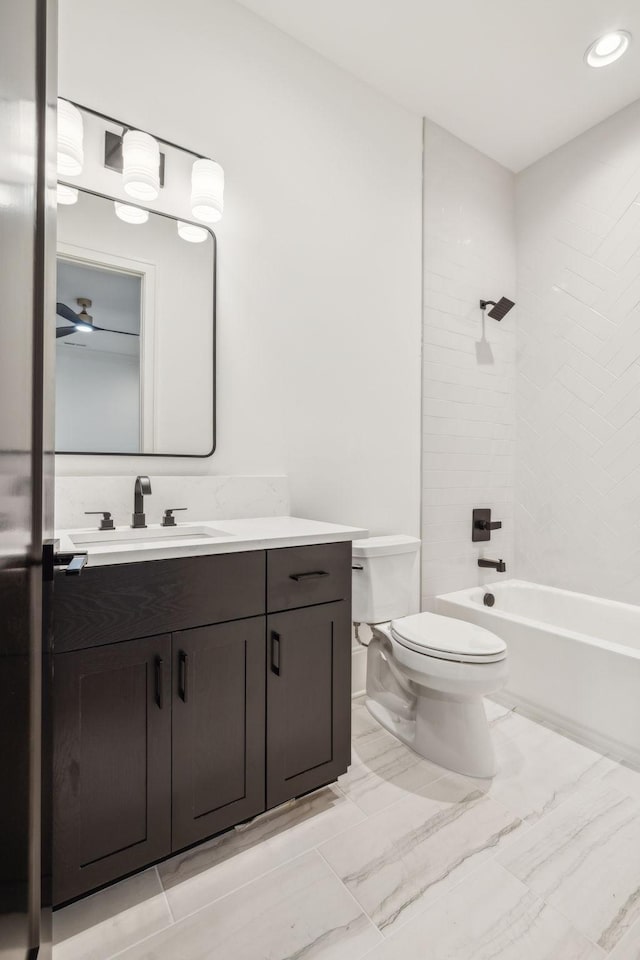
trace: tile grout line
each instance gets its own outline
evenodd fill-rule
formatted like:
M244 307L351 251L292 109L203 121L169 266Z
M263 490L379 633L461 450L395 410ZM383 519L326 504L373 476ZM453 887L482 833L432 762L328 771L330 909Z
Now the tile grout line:
M121 950L109 955L105 960L114 960L124 955L129 951L147 942L171 929L175 926L175 921L141 939L131 943ZM55 955L53 959L55 960Z
M497 865L509 874L508 875L523 885L534 896L552 911L556 913L563 918L570 928L575 931L589 943L602 953L603 958L608 956L619 944L615 944L610 951L606 951L594 940L587 934L576 926L576 922L565 913L564 910L552 903L543 896L535 891L526 881L516 875L506 864L498 863ZM640 919L636 922L640 923Z
M176 917L170 903L167 890L162 881L157 864L150 868L155 872L159 885L161 894L167 907L170 920L167 924L148 936L130 943L126 947L114 954L110 954L107 960L112 960L112 957L116 957L153 936L194 916L210 906L243 889L256 881L265 877L281 868L290 864L296 860L316 850L319 845L335 838L346 832L351 827L347 827L336 833L286 859L280 863L252 877L246 881L207 902L195 910L180 917ZM72 936L81 936L96 926L95 924L80 931ZM343 799L352 806L356 806L347 796ZM355 807L363 816L363 823L367 816L360 809ZM219 864L215 864L211 869L215 869ZM149 902L150 898L143 902ZM179 887L181 883L174 886Z
M286 866L290 866L297 860L317 854L321 861L330 871L357 906L359 911L372 925L379 934L381 932L366 912L342 882L320 851L318 845L310 847L263 873L255 876L246 882L209 902L203 905L196 910L174 921L171 926L178 925L184 921L192 918L203 911L240 891ZM340 836L351 828L346 828L334 836ZM327 842L336 837L332 837L319 843ZM139 944L150 938L146 937ZM116 953L113 957L121 955ZM107 959L112 960L112 956ZM138 944L130 944L134 946Z
M380 943L383 943L387 939L368 913L349 889L322 853L319 848L315 848L314 852L316 852L324 864L339 883L341 887L348 895L357 907L359 911L368 921L380 937ZM377 949L378 944L374 949Z
M176 919L165 927L136 942L130 944L122 950L110 955L106 960L114 960L131 949L174 927L177 927L184 922L191 919L210 907L235 894L279 869L294 862L296 860L315 852L315 848L313 848L302 852L296 856L289 859L276 867L254 877L239 886L204 904L196 910L181 917ZM170 908L170 915L173 916L173 912Z
M613 945L608 952L596 941L586 933L578 928L575 921L570 918L562 909L549 901L543 896L535 891L527 881L517 876L506 863L498 864L518 881L524 885L531 893L564 918L569 925L601 952L605 958L615 950L629 931L637 925L640 930L640 917L636 919L622 935L619 941ZM599 786L603 789L636 803L638 802L637 798L631 795L626 791L617 786L607 784L601 779L588 784L586 788ZM549 812L549 816L557 811L564 804L560 805ZM541 817L532 827L537 827L545 817ZM572 795L573 799L579 796L581 791L577 791Z
M160 889L161 896L164 901L169 917L169 922L165 925L154 931L145 937L127 944L123 949L109 955L105 960L114 960L114 958L120 957L128 951L140 945L158 935L164 933L175 925L175 920L164 890L156 864L151 868L154 872Z
M319 848L322 844L334 840L353 829L353 825L351 825L305 848L274 866L270 867L262 872L257 874L250 879L223 893L197 908L197 909L178 918L174 918L174 924L178 924L185 920L194 916L210 906L243 889L255 882L266 877L280 869L291 864L302 857L317 851L319 853ZM365 822L367 816L350 798L344 797L345 802L356 809L363 818L356 826ZM162 890L167 894L161 879ZM217 864L209 868L215 870ZM173 909L169 912L174 916ZM262 841L266 844L270 841ZM174 886L179 887L180 883ZM167 901L170 903L167 895Z
M515 817L519 820L521 827L513 837L513 842L524 837L567 802L581 793L581 788L567 793L562 801L551 809L543 813L537 818L531 822L523 818L500 801L488 794L483 794L483 798L489 799L503 810L509 817ZM415 916L420 916L423 911L429 909L434 903L438 903L441 899L453 891L469 877L481 870L486 863L496 861L503 851L498 848L496 850L484 857L482 861L450 887L447 891L443 891L432 903L424 906ZM368 818L389 810L391 807L405 799L405 797L401 797L370 815ZM423 785L428 786L434 785L448 776L452 775L451 771L445 771L441 776L432 781L429 781ZM390 939L394 937L398 931L411 922L416 918L411 918L400 923L396 930L386 939ZM577 932L584 936L586 940L601 950L602 948L579 930ZM526 884L524 884L538 899L545 903L548 902L537 894ZM517 880L519 880L503 863L497 864L504 869ZM515 710L508 710L508 713L497 718L499 720L510 713L520 716ZM562 915L572 928L577 930L574 923L562 914ZM600 755L599 759L587 769L589 770L598 764L603 757ZM554 730L549 731L556 736L563 736L562 734ZM518 740L518 734L517 733L508 739ZM553 909L557 909L550 904L547 905ZM416 788L417 792L423 788ZM538 721L530 721L529 722L535 723ZM408 794L414 791L407 791ZM453 774L455 777L460 775ZM596 779L595 783L600 782ZM510 845L508 841L506 846Z
M141 939L132 941L115 953L110 954L103 960L111 960L148 939L166 931L174 925L175 921L158 873L157 865L144 869L155 873L159 888L159 892L120 911L104 920L82 929L60 941L52 944L53 956L54 960L56 948L61 947L68 942L81 937L105 923L112 921L123 914L144 904L148 904L157 897L161 898L164 902L168 916L168 922L163 922L160 927ZM103 893L123 882L128 882L124 880L106 887L89 895L86 900ZM81 903L84 901L80 900L74 903Z
M176 920L163 883L158 868L157 863L154 867L157 877L158 881L169 915L171 919L171 924L175 924Z
M178 925L183 921L191 918L213 904L218 902L235 893L254 882L275 871L271 870L257 877L199 909L147 936L130 944L122 950L108 956L107 960L115 960L125 954L130 950L147 942L171 928ZM381 939L374 949L385 941L383 934L344 884L318 849L314 847L287 861L287 865L303 857L316 854L321 863L338 882L341 888L355 904L360 915L364 917ZM285 866L284 862L279 866Z

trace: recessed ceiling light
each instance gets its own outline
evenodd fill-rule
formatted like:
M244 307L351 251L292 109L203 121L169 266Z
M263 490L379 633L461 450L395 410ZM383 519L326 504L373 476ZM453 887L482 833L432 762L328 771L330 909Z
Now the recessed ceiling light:
M593 42L588 48L585 55L585 60L588 65L596 68L608 65L622 57L629 47L631 40L631 35L628 31L618 30L607 34Z

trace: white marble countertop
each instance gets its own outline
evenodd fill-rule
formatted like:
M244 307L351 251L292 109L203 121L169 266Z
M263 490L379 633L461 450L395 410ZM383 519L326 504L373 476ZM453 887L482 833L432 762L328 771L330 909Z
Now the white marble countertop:
M60 552L88 552L88 566L97 566L266 549L355 540L369 535L365 529L285 516L186 523L178 523L175 527L164 528L158 524L149 524L145 529L135 530L129 527L117 527L115 531L99 531L96 527L57 531L55 536L60 540Z

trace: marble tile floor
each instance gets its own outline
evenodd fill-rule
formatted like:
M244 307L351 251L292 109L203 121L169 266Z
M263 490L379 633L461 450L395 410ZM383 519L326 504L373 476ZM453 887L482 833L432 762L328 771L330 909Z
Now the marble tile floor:
M340 783L288 804L54 914L54 960L311 960L583 960L640 960L640 774L600 755L546 727L486 701L501 770L492 781L466 779L423 760L380 728L360 701L353 702L353 764Z

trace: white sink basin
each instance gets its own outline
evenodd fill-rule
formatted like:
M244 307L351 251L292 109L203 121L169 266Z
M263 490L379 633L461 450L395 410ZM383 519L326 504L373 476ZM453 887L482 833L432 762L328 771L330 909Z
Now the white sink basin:
M164 527L156 522L143 529L135 529L125 526L109 531L94 529L58 529L55 535L59 540L61 553L87 552L88 566L92 567L248 551L259 551L280 547L293 547L358 539L367 536L367 530L292 517L266 517L187 522L180 523L174 527Z
M143 529L124 528L106 531L83 531L70 533L69 537L75 547L84 547L99 546L104 547L128 544L153 544L163 541L168 541L173 543L177 541L204 541L219 538L229 539L235 535L211 526L199 525L168 527L163 527L159 525L151 525Z

